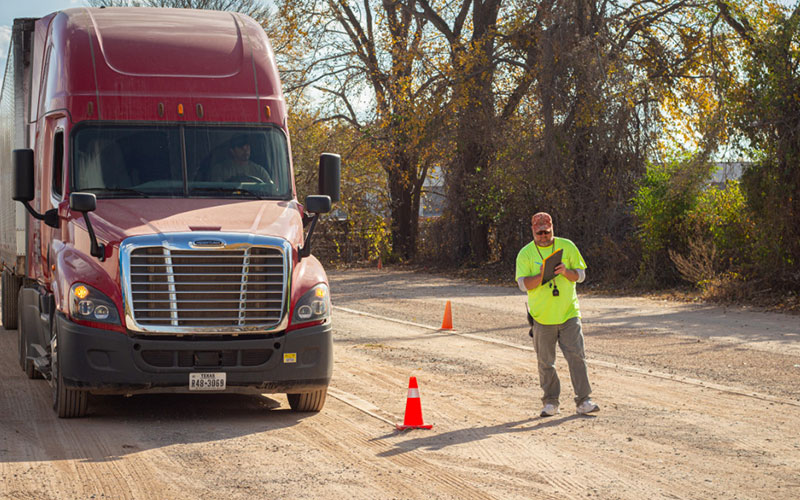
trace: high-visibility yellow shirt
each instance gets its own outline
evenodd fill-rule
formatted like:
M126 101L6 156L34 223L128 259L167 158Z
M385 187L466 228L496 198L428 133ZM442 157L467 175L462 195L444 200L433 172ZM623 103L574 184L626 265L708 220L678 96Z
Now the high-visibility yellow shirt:
M574 317L581 317L575 283L561 275L557 275L554 279L527 292L529 312L536 322L547 325L561 324ZM562 261L567 269L586 269L586 265L578 249L570 239L555 237L553 245L546 247L537 247L534 240L520 250L516 260L516 279L535 276L541 272L543 258L547 258L552 253L560 249L563 250ZM559 290L559 296L553 296L554 286Z

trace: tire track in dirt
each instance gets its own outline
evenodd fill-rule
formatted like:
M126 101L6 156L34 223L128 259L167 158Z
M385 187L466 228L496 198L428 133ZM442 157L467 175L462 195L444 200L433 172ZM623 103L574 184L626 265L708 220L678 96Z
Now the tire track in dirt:
M716 390L700 386L685 386L669 379L641 377L642 374L612 368L596 367L590 371L592 379L607 385L614 379L614 385L635 389L631 395L623 393L618 404L633 405L632 408L663 408L667 423L673 412L681 410L688 400L691 408L687 418L694 421L695 429L686 431L679 445L683 450L698 448L697 452L702 453L705 460L714 465L708 465L705 470L723 470L730 465L725 460L713 456L714 450L703 450L697 447L698 440L712 442L718 438L719 417L706 416L707 409L725 403L718 409L732 414L752 412L744 405L740 394L720 393ZM651 471L652 464L627 460L620 461L613 458L613 453L608 452L609 462L584 473L589 483L570 477L554 477L553 484L568 494L575 490L583 490L583 485L595 482L613 484L614 491L626 491L625 497L636 498L653 494L653 490L660 490L660 494L669 495L679 498L697 498L698 491L707 491L708 496L714 496L714 489L704 490L703 485L695 485L690 473L676 481L664 481L658 472ZM380 360L393 362L391 366L396 366L396 352L409 350L405 341L385 340L391 346L399 346L380 350L361 349L357 354L382 354L388 358L377 356ZM434 384L435 375L428 373L425 391L429 394L452 391L452 387L439 387ZM369 366L371 370L387 373L387 366L378 366L374 355L372 361L359 363L354 360L345 365ZM457 407L443 408L449 398L437 398L434 406L443 414L457 414ZM462 394L458 397L467 398L476 406L484 407L487 403L478 393ZM367 386L375 387L374 380L370 380L362 370L356 378ZM545 462L537 464L534 468L546 469L556 452L550 451ZM492 437L498 445L508 447L510 457L518 453L502 441L503 437ZM637 485L638 480L627 479L649 477L649 486L643 488ZM562 457L566 464L580 459L580 451L575 455ZM413 360L425 355L422 351L416 353L412 348L408 356ZM363 325L366 331L379 331L381 326L368 324ZM430 345L441 340L441 336L431 336L425 344ZM680 468L682 461L673 459L666 461L665 467L671 463ZM453 352L459 346L451 337L448 341ZM590 442L583 452L591 454L596 453ZM562 362L559 367L559 373L566 375L565 367ZM638 447L643 457L653 453ZM563 385L567 391L569 378L564 376ZM474 412L469 418L479 420L480 415ZM510 404L519 401L519 395L510 399ZM757 421L764 417L758 414L750 417ZM669 439L671 429L664 429L665 436ZM468 431L463 435L474 436L476 431ZM632 447L627 444L623 448L626 454ZM619 433L618 438L627 443L625 436ZM511 369L518 369L521 365L512 363ZM347 322L340 319L339 324L347 327ZM645 421L650 418L646 412L642 417ZM347 339L351 347L359 347ZM605 421L608 414L604 411L602 415ZM649 440L646 433L641 439ZM489 458L492 453L484 453ZM474 444L476 449L482 445ZM751 432L749 428L742 432Z
M481 427L456 429L452 431L443 430L435 425L434 431L439 433L436 439L440 441L446 441L452 436L457 435L457 442L469 443L471 459L480 465L479 470L488 465L504 471L504 476L517 474L515 458L526 452L528 446L523 441L506 436L501 429L494 430ZM527 457L535 462L535 470L539 471L545 487L553 488L563 494L578 495L590 486L589 479L584 481L560 470L538 453L533 453ZM497 400L497 395L483 392L479 398L475 395L469 396L472 403L480 402L476 411L471 412L458 403L468 395L456 394L456 401L444 402L437 400L435 415L441 415L444 423L446 415L457 415L467 413L465 420L475 422L482 418L481 409L490 405ZM343 369L349 373L357 372L356 379L365 386L374 388L385 387L381 382L387 378L386 374L394 371L389 367L372 363L349 363ZM449 388L430 380L425 389L432 394L439 394ZM522 428L502 424L496 427L511 430L525 430ZM438 450L436 443L430 443L426 451ZM371 367L367 370L350 368L358 365ZM375 404L369 403L372 408L378 408Z
M118 498L127 499L131 498L131 479L144 479L137 471L137 467L127 463L123 469L119 467L114 458L103 453L104 443L99 439L97 429L93 429L88 421L58 420L53 416L54 421L40 421L37 426L40 431L38 438L52 466L56 469L52 483L54 496L61 498L89 498L93 495L104 494L112 494Z
M0 497L19 498L82 498L101 497L125 499L132 498L159 498L163 492L159 486L152 487L153 472L146 462L121 457L122 447L117 441L127 434L117 426L109 427L96 419L62 420L57 418L51 407L51 388L44 379L29 380L19 368L14 343L14 352L3 348L0 361L9 373L4 389L0 395L0 421L5 428L10 430L3 441L4 445L0 459L0 470L4 476L13 478L8 485L13 490L0 493ZM20 466L24 467L32 474L19 474ZM0 331L0 335L14 336L16 332ZM42 482L41 477L49 477L48 481ZM30 495L22 491L34 491Z
M457 433L459 441L470 443L471 447L470 452L482 458L481 463L494 465L502 468L508 473L516 465L511 457L518 456L526 450L519 448L520 444L517 440L506 439L501 435L491 434L491 442L488 438L486 429L479 428L475 429L467 428L450 432ZM481 390L480 398L474 394L456 394L454 402L447 402L437 401L437 414L446 415L457 415L469 410L461 406L458 402L468 397L472 404L478 407L475 411L469 412L465 420L475 422L482 418L481 409L491 406L496 396ZM536 470L548 470L551 474L543 474L550 487L556 488L563 493L578 493L586 488L588 484L563 478L561 473L545 460L538 460ZM378 380L384 378L386 373L390 373L392 368L372 363L361 363L370 367L370 371L359 370L356 378L366 386L373 387L379 387ZM431 381L426 385L425 390L433 394L439 394L452 388ZM358 367L359 363L348 363L344 369L350 371L349 366L354 365ZM447 431L440 439L447 440ZM480 399L480 405L475 405L476 399ZM515 449L515 453L507 453Z
M516 492L515 496L520 498L553 499L563 499L565 495L561 492L554 492L551 485L543 475L541 471L509 469L505 466L488 463L470 457L456 457L439 452L428 452L436 456L437 460L448 464L453 468L459 468L468 465L474 471L482 473L486 476L485 482L494 490ZM535 497L531 493L531 483L534 483Z
M664 373L638 367L592 359L586 359L587 365L593 365L627 371L646 376L660 378L711 389L770 402L800 407L800 401L793 401L788 399L775 397L767 394L763 394L744 388L733 387L689 377ZM499 345L530 352L534 352L533 347L490 337L483 335L478 331L466 329L460 329L456 331L448 331L443 333L464 337L487 343ZM333 306L334 309L347 313L405 325L432 331L443 332L440 328L381 315L340 306Z
M304 436L310 444L321 446L335 457L348 456L352 461L360 462L358 455L350 451L353 448L369 452L375 456L385 458L386 461L372 462L367 465L383 470L381 477L390 477L395 467L402 471L410 471L413 476L420 476L411 482L400 474L400 480L381 480L382 485L393 490L402 498L422 498L429 495L433 498L454 498L472 500L495 498L482 488L476 487L464 478L440 467L413 450L400 453L391 453L392 447L383 441L384 439L401 438L402 434L392 431L387 435L377 438L364 429L364 421L352 416L352 409L345 412L337 411L336 420L328 422L324 427L328 425L342 427L342 421L346 420L347 433L337 436L339 439L333 440L325 433L318 431L316 426L304 430ZM345 445L340 441L356 442L360 445L355 447ZM375 430L375 425L366 425L371 430ZM318 418L330 418L321 414Z
M94 456L91 460L95 460L99 465L96 475L98 480L93 484L101 484L106 492L109 488L105 478L112 476L111 493L122 492L126 498L155 498L163 494L164 483L157 479L158 474L153 466L147 460L141 460L134 454L129 453L130 448L125 447L124 442L137 442L125 429L120 433L120 425L115 424L110 425L105 422L99 425L94 424L91 429L75 434L76 438L85 434L91 434L91 439L82 444L82 450L86 456Z
M365 447L372 448L380 455L405 470L415 470L423 476L421 483L426 485L437 484L447 488L436 488L437 493L441 492L452 498L475 499L494 498L481 488L477 488L462 477L438 466L426 458L422 458L421 454L414 451L396 454L391 454L391 448L384 445L376 445L374 439L366 435L360 435L359 439ZM398 438L402 436L393 436Z
M0 358L10 389L0 396L0 471L3 475L0 498L111 498L291 498L296 499L341 498L364 500L375 498L606 498L629 499L652 498L701 499L709 498L794 499L799 488L796 471L800 469L800 417L793 407L650 374L647 368L658 350L626 352L626 364L640 370L622 370L614 361L614 333L605 332L607 366L590 364L590 377L602 410L595 418L571 415L569 378L562 358L556 362L565 397L560 417L540 419L534 353L513 346L506 328L520 308L512 304L496 308L492 296L480 297L481 288L470 287L480 308L453 311L473 316L454 320L459 325L497 325L453 334L334 310L334 375L329 402L320 414L293 414L281 395L278 411L265 411L255 399L233 400L230 408L166 395L152 400L152 406L141 412L126 400L110 402L84 421L58 421L50 408L49 388L44 381L25 380L15 358L16 339L1 339ZM409 374L418 376L425 422L434 424L433 431L394 432L393 422L402 420ZM425 306L419 300L398 304L394 297L398 282L371 303L375 311L397 309L401 318L426 321L442 311L416 312ZM412 287L398 292L412 297L420 290L431 297L446 295L435 288ZM58 433L65 433L49 451L37 446ZM765 379L758 385L771 394L776 385ZM57 480L55 486L43 484L42 477ZM680 352L680 344L668 350L670 356ZM741 379L709 378L712 383ZM368 297L368 284L358 283Z

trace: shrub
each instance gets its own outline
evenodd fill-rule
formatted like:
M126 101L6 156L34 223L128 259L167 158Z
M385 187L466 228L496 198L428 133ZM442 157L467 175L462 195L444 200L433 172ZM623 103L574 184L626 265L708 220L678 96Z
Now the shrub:
M637 233L642 249L642 258L638 280L640 284L647 286L661 286L675 284L679 279L679 274L669 258L669 249L682 255L686 250L689 239L686 233L686 225L687 215L696 207L702 189L710 173L711 165L705 161L688 158L675 160L667 163L648 165L645 174L638 183L636 193L632 201L634 213L637 219Z
M693 238L709 239L718 253L715 264L718 269L739 271L752 263L757 231L757 227L750 214L744 195L738 182L729 181L723 189L709 188L700 193L696 206L687 215L687 225Z

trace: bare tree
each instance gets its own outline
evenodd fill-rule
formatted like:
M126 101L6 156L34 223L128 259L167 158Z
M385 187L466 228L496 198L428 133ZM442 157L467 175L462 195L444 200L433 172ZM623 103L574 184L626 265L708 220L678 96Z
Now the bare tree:
M376 159L386 174L393 250L400 258L411 258L415 255L421 190L437 143L436 131L441 122L437 100L442 88L426 75L427 55L432 51L423 38L428 25L400 3L388 0L355 4L341 0L328 0L323 3L286 1L281 6L281 17L305 32L309 50L308 54L292 66L304 76L295 80L302 83L295 89L313 93L321 120L341 120L355 128L379 155Z
M658 134L664 130L663 107L668 100L686 99L692 88L688 82L711 81L709 25L714 21L713 2L681 0L666 1L548 0L514 2L497 0L466 0L435 5L419 0L415 13L429 21L449 46L450 66L446 71L452 90L447 108L454 121L456 151L448 163L449 208L453 259L484 262L490 254L489 237L493 232L497 241L512 233L513 227L524 223L518 212L545 209L555 213L575 238L598 242L624 225L625 206L632 193L633 181L643 170L646 159L657 157ZM702 119L701 133L713 137L716 112ZM704 151L711 151L716 143L708 140ZM510 211L507 204L514 199L520 204ZM519 163L510 165L505 158L513 158Z

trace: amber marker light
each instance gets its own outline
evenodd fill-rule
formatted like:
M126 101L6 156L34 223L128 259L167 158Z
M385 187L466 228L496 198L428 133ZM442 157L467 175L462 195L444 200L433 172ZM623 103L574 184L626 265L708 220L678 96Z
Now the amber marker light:
M265 113L267 118L271 118L271 109L269 105L266 105L265 108Z
M177 110L178 114L178 115L182 116L184 113L184 109L183 104L178 104Z
M324 288L317 288L315 291L315 295L320 298L323 298L326 294L326 292Z
M82 285L78 285L74 290L74 292L77 298L81 300L86 298L89 294L89 292L88 288Z

